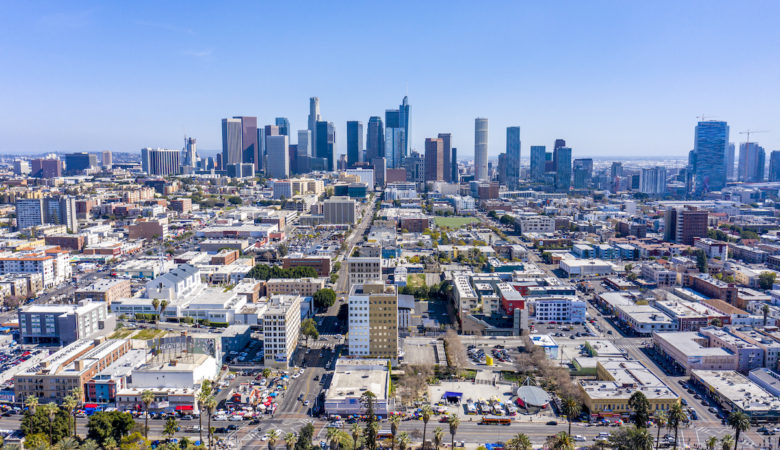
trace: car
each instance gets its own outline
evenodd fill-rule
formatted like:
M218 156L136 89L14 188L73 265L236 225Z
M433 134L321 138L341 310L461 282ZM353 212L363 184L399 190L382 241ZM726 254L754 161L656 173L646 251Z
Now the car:
M227 433L228 431L227 427L217 427L214 431L215 433L222 434Z
M553 426L558 425L558 422L554 420L553 420L546 422L546 426L547 425Z
M226 428L231 431L235 431L239 429L239 426L235 424L231 424Z
M304 406L309 406L310 402L311 401L308 400L304 401Z
M575 441L586 441L586 438L584 436L580 435L575 435L574 438Z
M229 420L232 421L241 421L243 420L243 416L239 415L232 415Z
M683 406L687 406L688 404L687 400L683 398L681 399L681 403Z

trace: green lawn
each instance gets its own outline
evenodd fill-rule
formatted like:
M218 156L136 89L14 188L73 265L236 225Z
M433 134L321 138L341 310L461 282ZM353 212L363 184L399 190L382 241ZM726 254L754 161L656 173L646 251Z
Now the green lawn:
M145 340L152 339L156 337L160 337L166 334L167 332L166 330L149 328L138 331L133 337L133 339Z
M426 276L423 272L422 274L409 274L407 277L407 287L418 287L427 286L426 281Z
M459 228L472 223L477 223L480 221L474 217L452 216L448 217L438 216L435 218L435 222L438 227L446 227L454 229Z

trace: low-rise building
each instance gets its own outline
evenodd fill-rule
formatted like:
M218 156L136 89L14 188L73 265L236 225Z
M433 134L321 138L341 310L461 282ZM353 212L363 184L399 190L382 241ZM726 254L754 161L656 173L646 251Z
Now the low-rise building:
M104 302L93 302L89 300L81 300L76 305L51 304L31 305L19 309L18 313L20 336L22 344L46 344L67 345L81 339L88 339L107 334L114 331L116 320L114 315L108 313L108 305Z
M689 374L691 370L697 369L710 370L737 370L737 358L735 353L725 348L719 347L710 347L709 338L697 332L668 332L666 333L653 333L653 344L655 351L680 371Z
M535 317L537 322L560 323L585 323L586 303L576 298L568 297L558 298L552 297L534 298L533 304L534 304Z
M655 283L659 286L671 286L677 283L677 273L657 263L648 263L646 264L642 264L641 269L641 275L644 279Z
M780 399L743 375L735 371L723 370L692 370L691 375L692 380L703 387L705 392L726 411L739 411L745 413L750 419L753 424L764 422L777 422L780 418Z
M319 277L329 277L331 270L331 259L328 257L310 256L300 255L290 255L282 259L283 269L289 269L295 267L311 267L315 269Z
M715 347L719 347L727 349L736 355L737 359L737 366L736 370L746 373L756 368L762 367L764 359L763 350L757 346L736 335L731 333L729 327L720 328L714 327L707 327L700 330L701 334L708 337L710 346Z
M600 277L611 275L615 272L613 264L599 259L569 259L563 258L559 264L560 268L565 272L568 277L576 278L587 277L602 276Z
M375 395L374 402L374 408L375 414L382 418L386 418L394 409L393 399L389 396L390 382L389 362L385 359L347 359L341 358L336 363L330 386L325 393L324 408L326 413L332 416L336 415L345 416L362 415L366 413L361 397L364 393L369 391Z
M298 295L306 297L312 296L319 290L324 288L326 283L326 278L305 278L289 279L285 278L283 279L269 279L266 283L266 295L270 296L275 295Z
M132 295L131 288L131 281L124 279L101 279L88 286L76 290L75 297L77 301L88 299L104 302L109 306L116 299L124 297L129 297Z

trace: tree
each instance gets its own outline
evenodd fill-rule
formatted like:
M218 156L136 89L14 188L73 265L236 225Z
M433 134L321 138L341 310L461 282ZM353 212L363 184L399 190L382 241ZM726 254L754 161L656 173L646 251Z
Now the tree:
M315 307L322 309L327 309L334 305L336 300L336 295L333 289L328 288L324 288L319 290L314 294L313 299Z
M310 423L308 423L300 429L295 446L295 450L310 450L312 447L312 440L314 433L314 426Z
M163 432L164 435L168 436L168 438L172 438L175 434L177 427L178 427L176 419L173 417L168 417L165 424Z
M518 433L507 442L508 450L532 450L533 446L529 438L526 434L522 433Z
M734 450L737 450L739 444L740 434L750 429L750 418L744 413L740 411L734 411L729 414L727 420L727 424L735 430L734 446Z
M243 203L242 199L238 196L232 196L228 198L228 202L233 205L239 205Z
M702 273L707 273L707 254L701 249L696 249L696 268Z
M550 450L574 450L574 441L568 433L564 432L561 432L553 436L548 437L546 442L547 446Z
M365 430L365 438L367 450L376 450L378 428L378 424L376 421L375 409L376 395L370 391L366 391L360 396L360 401L365 411L367 418L367 424Z
M421 417L424 423L423 435L422 446L423 450L425 449L426 445L426 439L427 425L430 419L433 414L433 410L429 404L424 404L420 412Z
M74 387L71 392L71 397L72 395L76 402L75 407L72 412L73 418L73 436L78 438L77 425L76 415L76 411L81 404L83 397L83 392L81 387Z
M357 449L358 447L358 441L362 435L362 429L358 423L353 423L350 429L350 433L353 441L353 449Z
M94 440L90 439L86 439L80 446L80 450L99 450L100 448L99 446Z
M155 312L158 313L158 318L159 316L159 312L160 300L156 298L154 298L151 303Z
M44 411L48 417L49 425L49 445L52 446L54 445L53 439L54 437L53 428L54 420L59 409L55 402L51 402L43 406L45 407Z
M410 444L411 440L409 434L405 432L401 432L398 437L398 440L399 450L406 450L407 446Z
M330 426L327 430L326 438L330 448L334 450L339 450L339 444L340 430Z
M273 429L268 432L268 448L269 450L273 450L277 441L280 437L279 432L275 429Z
M143 436L138 432L135 432L131 434L116 441L112 438L110 438L113 442L114 447L116 447L116 442L119 442L119 446L121 450L144 450L149 449L151 445L150 441ZM157 448L164 448L164 444ZM105 443L104 446L108 446Z
M211 447L213 442L213 429L211 426L211 421L213 413L217 405L217 401L213 395L209 395L206 400L205 404L208 414L208 437L209 447ZM271 445L270 442L269 440L269 445Z
M72 395L68 395L64 397L62 404L63 407L73 419L74 429L75 427L75 422L76 422L74 414L77 404L76 398ZM69 433L73 433L70 420L69 419L68 426Z
M56 449L59 450L79 450L80 447L78 442L75 438L71 437L67 437L58 442Z
M37 408L39 403L37 397L32 395L28 395L25 399L25 405L27 409L30 414L35 414L36 408Z
M394 415L389 418L392 438L391 443L391 450L394 450L396 438L401 419L400 416Z
M675 403L670 407L668 415L667 422L668 427L674 431L675 440L674 445L674 449L677 450L678 438L678 432L680 424L687 418L679 402Z
M646 428L639 428L635 426L629 427L621 427L618 431L611 433L608 439L611 446L614 450L653 450L653 439L652 437Z
M163 314L169 304L169 301L167 300L162 300L160 303L160 308L159 319L163 320L164 322L163 315Z
M308 318L301 322L300 329L300 334L306 337L306 343L307 347L309 338L316 339L319 337L319 333L317 329L317 325L313 318Z
M442 442L443 434L444 433L442 428L440 427L436 427L433 432L433 440L434 450L439 450L439 448Z
M141 396L142 402L145 407L145 418L144 433L144 437L148 439L148 433L149 429L148 425L149 413L149 408L151 404L154 400L154 394L149 390L144 390Z
M20 427L25 436L37 435L38 434L44 436L47 442L50 440L54 443L58 442L69 435L70 425L69 415L63 410L54 409L55 416L50 423L49 417L49 405L45 404L37 407L34 414L27 411L22 419Z
M37 433L30 435L25 435L25 440L24 445L26 449L48 449L47 439L48 439L44 433Z
M712 436L706 441L705 446L706 450L715 450L716 447L718 442L718 438L716 436Z
M286 447L287 450L293 450L297 441L297 436L290 432L285 435L283 440L284 440Z
M656 450L660 447L660 433L662 428L666 425L667 421L667 414L663 411L658 411L655 416L656 418L657 431L656 444Z
M264 368L262 372L262 374L264 378L268 378L271 374L272 372L270 368Z
M776 276L775 272L765 271L759 274L759 278L758 283L760 288L764 290L771 290L774 284Z
M459 418L457 414L452 414L448 419L449 431L451 435L451 445L454 450L454 438L456 434L458 428L460 424Z
M207 400L211 394L212 386L210 380L207 379L202 382L200 390L197 397L198 408L201 413L198 417L199 421L199 434L200 442L203 442L202 429L202 420L203 412L205 408L205 404Z
M129 413L116 411L106 412L103 411L94 413L90 416L87 425L88 432L87 435L88 439L103 443L105 448L107 439L112 439L116 447L116 442L120 442L124 436L128 435L135 425L132 415Z
M581 411L581 404L573 397L569 396L563 400L562 406L562 410L563 414L567 419L568 423L568 434L571 435L571 426L572 420L578 416Z
M764 316L764 326L766 326L766 320L768 316L769 318L769 305L765 303L762 305L761 306L761 314L765 315Z
M722 450L731 450L734 446L735 441L733 436L729 434L725 434L721 439L721 446Z
M629 397L628 406L633 410L632 420L637 428L646 428L650 417L650 404L644 393L637 391Z

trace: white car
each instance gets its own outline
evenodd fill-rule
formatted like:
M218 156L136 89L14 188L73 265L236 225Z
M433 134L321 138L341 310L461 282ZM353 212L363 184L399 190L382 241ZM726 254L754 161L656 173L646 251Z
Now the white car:
M230 417L230 421L241 421L243 420L243 416L239 415L234 415Z
M269 436L267 433L265 434L261 437L261 441L265 441L268 440Z
M584 436L580 435L575 435L574 438L575 441L586 441L586 438Z

